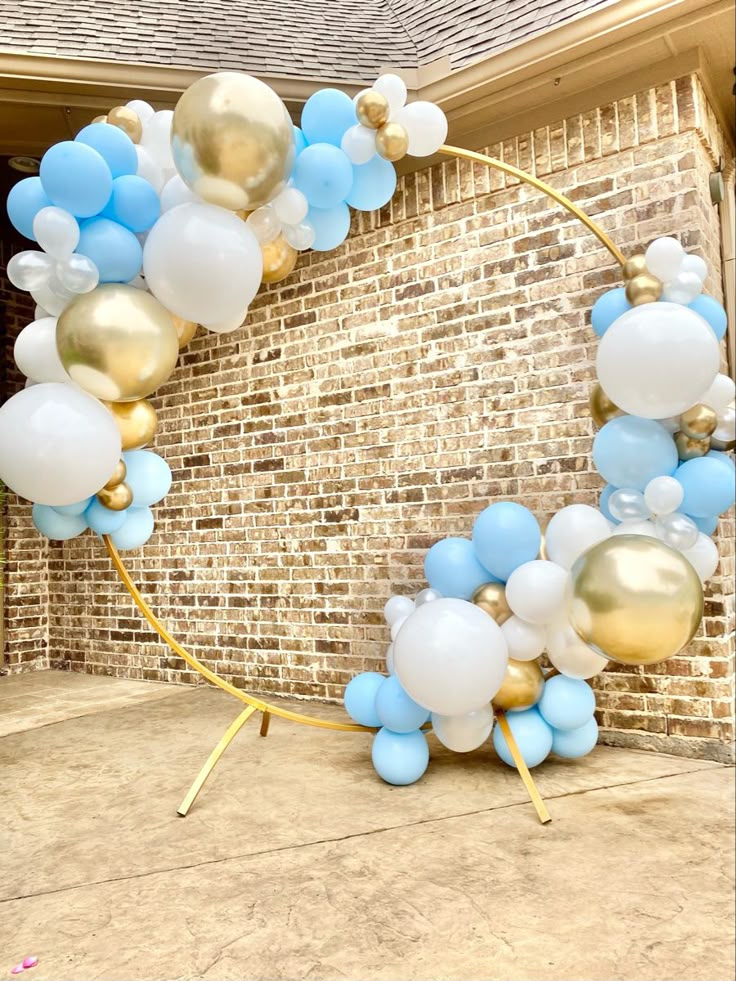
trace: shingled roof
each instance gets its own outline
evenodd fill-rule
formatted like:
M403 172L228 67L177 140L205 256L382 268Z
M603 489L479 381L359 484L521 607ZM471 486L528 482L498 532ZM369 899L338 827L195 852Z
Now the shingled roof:
M359 3L348 0L193 0L119 0L109 5L98 0L0 0L0 48L34 54L107 60L126 63L185 66L206 69L238 69L261 74L361 81L373 78L385 67L417 68L447 56L452 69L525 40L615 0L365 0Z

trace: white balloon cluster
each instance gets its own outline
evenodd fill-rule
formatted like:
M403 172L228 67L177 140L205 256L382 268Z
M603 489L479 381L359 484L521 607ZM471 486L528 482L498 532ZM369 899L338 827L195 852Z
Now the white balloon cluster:
M646 251L645 256L648 271L663 283L663 291L662 298L666 301L686 305L692 302L702 291L708 270L706 262L699 256L686 253L682 246L675 238L663 237L653 241Z
M295 187L290 185L285 188L268 204L252 212L246 219L246 223L260 243L264 245L275 240L282 233L290 245L298 251L303 251L311 247L315 239L315 228L307 218L309 205L305 195Z

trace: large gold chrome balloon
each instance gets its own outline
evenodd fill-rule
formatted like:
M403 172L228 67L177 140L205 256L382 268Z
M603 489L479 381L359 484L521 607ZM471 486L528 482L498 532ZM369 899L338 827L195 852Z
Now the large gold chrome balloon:
M472 602L487 613L500 625L510 618L513 614L506 600L505 587L502 583L491 582L480 586L473 595Z
M364 126L369 128L378 129L388 122L390 113L390 107L387 98L376 90L371 88L364 91L357 97L355 105L358 121Z
M500 689L493 698L492 703L496 708L507 710L520 710L529 708L536 704L541 697L544 686L544 676L537 660L525 661L509 659L504 678Z
M104 488L98 492L96 496L102 505L111 510L118 511L124 510L132 504L133 500L133 493L128 484L122 482L111 488Z
M172 320L177 333L179 349L184 348L194 336L199 325L195 322L186 320L171 313Z
M133 110L126 106L116 106L108 112L106 121L110 124L122 129L129 137L133 143L139 143L142 135L142 123L137 113Z
M655 538L642 535L620 535L609 538L589 549L573 564L568 591L568 602L570 622L582 640L603 656L618 662L631 665L654 664L674 655L691 641L701 621L703 612L703 589L695 569L681 553Z
M612 419L625 413L606 395L599 383L596 383L590 397L589 403L591 416L595 425L600 428Z
M187 185L205 200L231 210L255 209L267 203L284 187L294 163L295 147L292 121L282 101L268 85L249 75L236 72L220 72L202 78L192 84L181 96L174 112L172 130L172 153L178 172Z
M263 264L262 282L268 284L276 283L285 278L292 272L296 264L298 253L289 243L283 234L279 234L275 240L261 245Z
M694 439L690 437L683 432L677 432L674 437L679 459L684 462L693 459L704 456L708 453L711 447L711 439L707 437Z
M58 353L66 371L80 387L100 399L118 402L139 399L151 393L170 376L176 364L179 350L176 331L170 314L152 295L126 284L102 284L89 293L78 295L66 308L57 320L56 339Z
M139 449L147 445L153 438L157 429L157 416L154 406L146 399L139 399L134 401L124 402L103 402L116 420L121 435L122 447L124 451Z
M692 439L701 440L711 436L717 427L717 419L716 412L709 406L702 403L697 403L680 415L680 430L688 437Z

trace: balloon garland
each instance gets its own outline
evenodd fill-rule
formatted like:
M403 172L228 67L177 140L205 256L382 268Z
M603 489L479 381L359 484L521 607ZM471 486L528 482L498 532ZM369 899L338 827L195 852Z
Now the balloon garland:
M68 540L90 529L105 538L119 572L145 615L172 648L182 650L154 618L124 570L116 550L139 549L154 531L153 507L172 485L170 468L149 446L156 432L156 412L148 398L174 371L179 353L199 327L222 334L241 328L259 284L279 282L294 269L300 250L330 251L348 236L351 208L369 211L385 206L397 186L393 163L407 154L422 157L441 151L497 166L544 190L580 218L621 262L625 287L605 292L592 307L591 323L600 340L591 413L599 429L592 458L605 483L598 508L576 503L557 511L543 533L531 511L513 502L494 502L478 516L470 538L447 538L433 545L425 559L428 587L414 598L393 596L384 609L392 640L385 674L359 674L346 688L345 705L356 726L378 728L371 751L376 770L388 783L409 784L423 775L429 760L426 726L451 750L467 753L489 739L507 764L534 767L551 753L572 759L590 751L598 738L590 679L611 661L650 665L673 655L691 641L702 618L703 588L719 562L712 536L719 516L734 504L734 464L726 454L736 441L735 383L718 369L727 316L719 303L701 292L708 266L670 238L656 239L643 254L625 259L588 216L536 178L468 151L446 148L447 121L440 108L424 101L406 104L406 87L398 76L385 75L353 100L337 89L321 89L306 102L298 129L280 99L267 85L246 74L224 71L195 81L172 111L157 111L138 99L116 108L44 154L39 175L16 183L7 202L10 221L40 248L18 253L8 263L8 278L36 300L36 317L19 335L13 353L27 385L0 409L0 479L33 504L34 525L51 540ZM229 691L231 686L185 655L207 678ZM555 672L545 675L538 660L545 652ZM254 709L269 706L231 690ZM273 712L317 724L296 713Z

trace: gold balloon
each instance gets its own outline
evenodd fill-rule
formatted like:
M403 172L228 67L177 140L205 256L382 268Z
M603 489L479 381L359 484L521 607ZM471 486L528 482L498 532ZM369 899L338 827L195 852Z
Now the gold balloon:
M147 399L124 402L103 402L112 414L120 431L123 451L139 449L151 442L157 430L157 416L155 408Z
M359 96L355 103L356 113L359 123L369 128L378 129L388 122L390 110L389 103L385 96L373 89L368 89Z
M627 260L622 267L622 275L625 282L629 281L640 275L647 274L646 259L644 254L636 254Z
M540 666L536 660L524 661L509 659L501 687L493 698L492 703L495 708L506 710L520 710L529 708L536 704L541 697L544 686L544 676Z
M407 154L409 142L407 132L401 124L389 121L380 127L376 135L376 149L379 155L385 159L393 162L401 159Z
M708 437L694 439L681 432L677 432L674 438L680 460L685 461L705 456L711 447L711 441Z
M294 164L295 147L292 121L282 101L268 85L245 73L225 71L198 79L181 96L174 112L172 128L172 153L178 171L189 187L205 200L233 211L243 209L253 210L272 200L285 185Z
M271 242L261 245L263 264L262 282L268 284L275 283L287 277L293 270L296 264L298 253L288 242L283 235L279 234L277 238Z
M75 383L99 399L118 402L135 400L150 394L171 375L176 364L179 350L176 331L170 314L152 295L126 284L102 284L89 293L79 295L72 300L59 317L56 332L56 341L59 355L65 369Z
M703 612L703 589L695 569L681 553L655 538L642 535L622 535L611 537L588 550L572 566L568 597L570 622L582 640L603 656L618 662L631 665L647 665L657 663L677 653L691 641L701 621Z
M698 403L681 414L680 419L680 431L690 438L700 440L711 436L717 427L717 417L715 412L711 407L702 403Z
M610 399L603 390L600 384L596 383L590 397L589 403L591 416L595 425L600 428L612 419L625 413L613 402Z
M121 484L125 479L127 472L127 468L124 460L120 459L113 473L104 486L104 490L109 490Z
M505 586L501 583L492 582L480 586L473 595L472 602L487 613L500 625L510 618L513 614L506 600L505 593Z
M107 115L103 114L97 116L92 119L92 124L101 123L107 123Z
M641 305L645 303L656 302L660 297L663 290L663 286L660 280L655 277L645 273L638 275L626 283L626 299L634 306Z
M199 325L195 322L189 321L172 314L170 314L176 330L178 339L178 345L180 349L184 348L194 336Z
M142 123L137 113L126 106L117 106L110 110L107 115L107 122L123 130L129 137L133 143L139 143L142 136Z
M122 482L111 488L104 488L98 492L96 496L100 503L111 510L118 511L124 510L132 504L133 500L133 493L130 487L126 483Z

